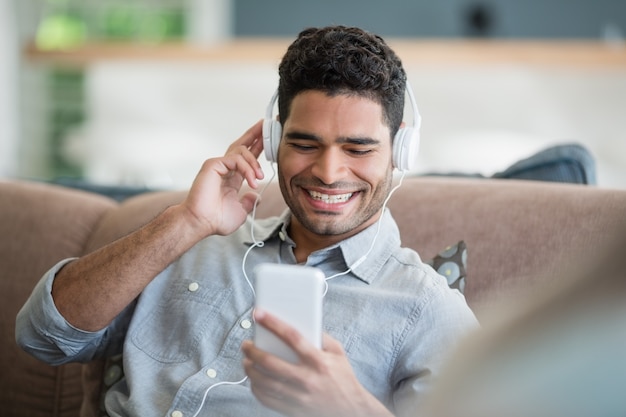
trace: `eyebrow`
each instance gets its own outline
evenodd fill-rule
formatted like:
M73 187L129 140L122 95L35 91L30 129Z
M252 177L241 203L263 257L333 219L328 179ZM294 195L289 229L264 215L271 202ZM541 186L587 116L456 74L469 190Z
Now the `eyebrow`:
M337 140L338 143L345 143L359 145L380 145L380 140L368 137L342 137ZM302 140L308 140L318 142L322 142L321 138L313 134L303 132L295 131L290 132L285 132L285 139Z
M321 142L321 139L317 136L312 134L296 131L292 131L290 132L286 132L285 134L285 138L287 139L302 140L309 140L319 142Z

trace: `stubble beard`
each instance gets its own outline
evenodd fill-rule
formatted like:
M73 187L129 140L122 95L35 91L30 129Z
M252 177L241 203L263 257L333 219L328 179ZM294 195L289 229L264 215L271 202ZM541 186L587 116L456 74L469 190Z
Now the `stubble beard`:
M297 176L293 177L289 186L278 170L279 184L284 199L292 214L303 227L311 232L321 236L332 236L348 234L368 221L380 211L392 186L392 174L391 169L385 178L374 191L369 203L347 216L340 213L329 211L316 211L317 216L324 217L321 221L309 217L292 192L292 190L307 192L300 187L315 186L320 186L319 181L301 178ZM362 190L357 198L362 198L363 194L371 191L371 187L366 183L353 184L349 188ZM346 186L337 184L325 187L331 188L344 187Z

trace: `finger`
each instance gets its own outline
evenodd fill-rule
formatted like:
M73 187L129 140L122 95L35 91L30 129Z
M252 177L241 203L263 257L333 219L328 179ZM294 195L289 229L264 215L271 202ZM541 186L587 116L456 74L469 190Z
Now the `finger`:
M271 379L275 385L278 381L282 385L288 388L294 388L302 384L299 380L304 370L299 366L283 359L259 348L251 341L247 341L242 344L242 350L244 354L243 366L251 381L261 382L267 384Z
M261 165L258 159L259 152L255 152L255 151L243 145L237 146L231 146L225 156L239 155L244 158L247 163L253 168L255 173L254 177L259 180L264 179L264 173L262 169ZM261 147L262 150L262 144Z
M319 350L312 344L306 340L298 330L279 319L275 316L261 309L255 309L254 316L256 322L273 333L293 349L298 356L302 359L311 355Z
M221 166L217 165L216 170L223 178L233 181L233 187L239 188L241 184L242 178L245 178L249 186L254 189L258 188L259 172L260 171L262 179L262 172L257 160L253 160L254 166L250 164L249 160L243 154L232 154L232 153L221 158ZM242 177L235 177L234 174L240 175Z
M227 153L234 148L241 146L244 146L249 149L255 149L257 153L256 156L257 158L260 154L259 146L262 150L262 128L263 120L261 119L253 125L238 139L231 144L228 149Z
M290 415L289 409L292 402L290 395L289 395L280 388L272 389L262 383L257 383L251 382L250 387L253 394L261 404L267 407L280 412L285 415Z
M290 384L287 379L282 374L271 372L260 363L255 361L253 358L258 357L263 358L272 356L256 348L251 341L247 341L242 344L242 349L245 355L243 362L243 368L250 381L251 387L254 394L260 399L265 399L262 402L274 399L282 399L293 395L290 391Z
M258 158L262 152L264 148L264 143L262 135L262 131L261 130L261 135L251 144L249 148L251 152L255 157L256 158Z
M324 333L322 339L322 345L324 351L333 353L342 354L344 350L342 344L327 333Z
M264 405L286 415L294 415L290 410L294 409L294 405L298 404L297 395L293 390L291 386L281 381L264 378L263 376L259 377L252 371L247 373L250 383L250 388L254 396Z
M252 341L245 341L242 345L242 351L244 354L244 360L247 360L252 368L253 374L259 372L268 377L279 379L286 379L286 375L291 371L290 367L293 365L276 356L256 347Z
M260 180L264 178L264 174L262 168L258 159L259 153L254 151L254 149L250 149L242 148L241 154L246 160L255 170L256 178ZM262 144L261 147L262 150ZM261 142L263 141L258 141Z
M243 160L234 159L234 161L242 167L246 166L246 173L240 170L241 174L244 175L249 185L253 188L258 188L258 181L264 179L264 174L261 166L259 162L249 150L243 147L239 147L224 156L224 158L230 158L235 157ZM232 169L236 169L229 165L228 165Z

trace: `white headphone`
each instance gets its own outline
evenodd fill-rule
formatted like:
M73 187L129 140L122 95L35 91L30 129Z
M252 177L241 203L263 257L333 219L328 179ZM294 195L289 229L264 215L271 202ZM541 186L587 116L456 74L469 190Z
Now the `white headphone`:
M412 89L407 80L406 88L413 115L413 126L400 128L396 134L393 141L392 159L394 167L401 171L406 171L412 169L416 161L419 147L421 119ZM264 151L266 159L271 162L277 162L278 149L282 134L282 127L279 121L273 117L273 110L278 98L278 91L276 91L267 107L262 131L264 144Z

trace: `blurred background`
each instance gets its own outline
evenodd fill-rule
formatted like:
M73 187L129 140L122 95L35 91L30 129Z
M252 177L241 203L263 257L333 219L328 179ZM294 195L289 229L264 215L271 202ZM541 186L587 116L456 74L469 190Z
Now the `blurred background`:
M103 185L158 188L187 188L204 159L221 154L234 139L262 116L277 83L276 67L288 43L305 27L333 24L357 25L382 35L399 54L406 67L423 119L420 159L416 173L458 173L491 175L551 145L574 142L585 146L596 159L598 186L626 188L626 40L626 0L388 0L384 2L372 0L309 1L287 0L0 0L0 159L0 177L54 180L65 179Z

